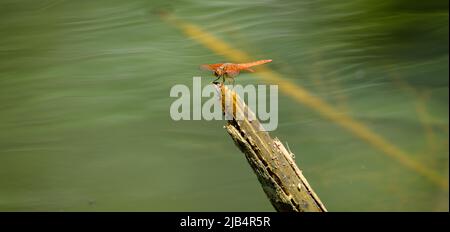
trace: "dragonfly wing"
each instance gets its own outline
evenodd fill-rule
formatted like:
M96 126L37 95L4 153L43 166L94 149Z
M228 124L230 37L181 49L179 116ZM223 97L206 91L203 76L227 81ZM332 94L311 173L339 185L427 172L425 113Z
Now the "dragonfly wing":
M227 70L226 73L229 77L237 77L235 76L239 75L240 71L237 69L230 69L232 70Z
M200 69L208 71L214 71L218 68L224 64L222 63L218 63L216 64L204 64L200 66Z

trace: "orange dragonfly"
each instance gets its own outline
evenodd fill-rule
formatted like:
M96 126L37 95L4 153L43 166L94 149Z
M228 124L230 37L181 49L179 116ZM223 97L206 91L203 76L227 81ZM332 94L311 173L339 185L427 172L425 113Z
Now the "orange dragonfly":
M217 78L217 79L213 81L213 83L217 83L216 81L221 78L222 78L223 82L225 82L226 78L230 78L233 82L234 85L234 77L235 77L242 71L254 72L254 71L251 67L268 63L272 61L271 59L266 59L268 60L260 60L252 62L246 63L235 64L233 63L225 63L209 64L205 64L200 66L202 70L212 71Z

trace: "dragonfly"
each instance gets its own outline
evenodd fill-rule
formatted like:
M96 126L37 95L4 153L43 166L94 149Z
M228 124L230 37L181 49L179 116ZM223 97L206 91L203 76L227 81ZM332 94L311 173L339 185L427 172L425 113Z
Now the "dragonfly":
M268 63L272 61L271 59L267 59L265 60L260 60L252 62L246 63L237 63L239 64L231 63L224 63L208 64L204 64L199 67L203 70L210 71L214 72L213 73L217 78L211 83L217 83L217 82L221 77L224 84L226 79L231 79L234 86L234 79L241 71L254 72L254 71L251 67Z

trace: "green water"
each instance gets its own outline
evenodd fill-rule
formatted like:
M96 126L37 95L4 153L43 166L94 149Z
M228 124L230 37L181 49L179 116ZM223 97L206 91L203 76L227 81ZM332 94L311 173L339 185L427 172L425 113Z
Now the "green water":
M169 108L174 99L169 97L171 86L178 84L191 84L192 76L207 75L198 69L199 64L227 61L162 19L156 12L165 11L185 22L195 24L224 41L258 59L274 59L269 67L365 125L448 182L449 95L448 82L448 1L397 1L390 3L369 0L340 3L331 0L247 1L228 0L218 1L185 0L180 1L129 1L0 0L0 211L274 211L243 155L235 146L223 128L224 121L171 121ZM304 105L279 92L279 127L271 134L287 142L309 182L330 211L448 211L449 198L448 187L440 187L425 177ZM261 84L257 73L239 75L238 84Z

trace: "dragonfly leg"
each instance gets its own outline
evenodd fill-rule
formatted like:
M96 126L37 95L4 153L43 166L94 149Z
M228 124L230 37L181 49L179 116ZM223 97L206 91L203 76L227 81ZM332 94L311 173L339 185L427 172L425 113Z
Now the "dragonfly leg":
M212 82L212 83L217 84L218 83L217 80L221 78L219 77L218 77L213 81Z

